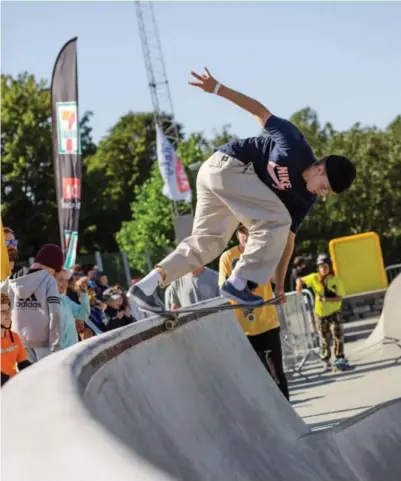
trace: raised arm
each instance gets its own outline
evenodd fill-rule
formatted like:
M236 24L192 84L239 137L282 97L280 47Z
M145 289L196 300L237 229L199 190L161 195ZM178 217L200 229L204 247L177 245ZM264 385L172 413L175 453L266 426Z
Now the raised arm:
M208 69L205 66L205 73L200 75L194 72L191 72L192 76L198 81L189 82L189 84L197 87L209 93L213 93L230 101L255 116L263 128L272 114L268 109L258 101L219 83L210 73Z
M79 291L79 296L80 304L76 303L70 299L68 299L75 319L86 321L89 318L91 309L90 306L90 301L88 295L88 277L82 277L76 282L76 286Z

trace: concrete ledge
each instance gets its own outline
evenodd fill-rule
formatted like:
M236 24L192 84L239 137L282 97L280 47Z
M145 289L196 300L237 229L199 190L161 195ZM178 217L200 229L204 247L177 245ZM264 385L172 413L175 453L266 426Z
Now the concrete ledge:
M381 290L373 291L347 296L345 296L343 300L342 311L344 322L348 322L380 316L384 303L384 299L387 289L383 289Z

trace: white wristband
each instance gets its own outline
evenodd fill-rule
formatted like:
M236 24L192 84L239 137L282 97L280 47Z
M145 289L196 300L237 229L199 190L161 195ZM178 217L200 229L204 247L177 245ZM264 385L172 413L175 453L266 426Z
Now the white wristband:
M219 83L217 83L214 89L213 94L217 95L221 87L221 84Z

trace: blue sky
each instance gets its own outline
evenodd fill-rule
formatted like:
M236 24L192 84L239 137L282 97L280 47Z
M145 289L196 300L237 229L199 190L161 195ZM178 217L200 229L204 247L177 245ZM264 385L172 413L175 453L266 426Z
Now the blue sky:
M401 111L401 2L185 2L154 2L154 6L177 120L184 124L186 132L203 131L208 136L225 124L231 124L231 131L240 136L251 136L259 133L258 125L251 116L224 100L205 93L188 85L191 70L200 71L205 64L221 82L258 99L279 116L288 117L298 109L309 106L317 110L322 121L331 121L337 129L346 129L356 122L384 127ZM92 121L95 140L99 140L121 115L129 111L150 111L152 107L142 53L134 2L13 2L2 2L2 73L16 74L24 70L49 80L57 53L68 38L78 36L80 111L91 110L96 114Z

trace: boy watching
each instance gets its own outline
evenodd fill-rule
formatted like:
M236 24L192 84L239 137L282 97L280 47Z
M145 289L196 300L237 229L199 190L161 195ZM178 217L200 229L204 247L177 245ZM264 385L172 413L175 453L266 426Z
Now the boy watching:
M35 362L52 353L60 348L62 330L61 319L60 299L55 274L61 271L64 262L62 252L59 246L48 243L41 248L27 274L15 279L8 279L2 286L1 291L9 296L11 302L12 318L15 331L20 335L23 345L27 350L30 361Z

